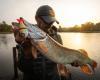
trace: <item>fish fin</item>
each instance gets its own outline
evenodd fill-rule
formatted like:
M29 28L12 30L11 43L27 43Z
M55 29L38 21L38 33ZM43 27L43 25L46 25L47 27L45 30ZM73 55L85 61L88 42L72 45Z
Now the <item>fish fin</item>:
M19 23L23 23L24 21L24 19L20 17L20 19L16 19Z
M32 48L32 55L35 60L37 57L37 50L33 45Z
M84 55L88 57L88 53L83 49L79 49L80 52Z
M97 67L97 62L93 60L93 69Z
M61 76L65 76L65 77L69 74L70 74L69 70L62 64L57 64L57 67L59 71L59 73Z
M82 72L84 72L86 74L90 75L94 74L94 71L90 65L86 64L87 65L80 66Z
M47 53L48 52L48 48L46 47L44 42L40 42L38 46L36 47L42 49L43 53Z
M16 19L19 23L19 30L24 29L26 29L26 27L24 23L24 19L22 18L18 18L20 19Z

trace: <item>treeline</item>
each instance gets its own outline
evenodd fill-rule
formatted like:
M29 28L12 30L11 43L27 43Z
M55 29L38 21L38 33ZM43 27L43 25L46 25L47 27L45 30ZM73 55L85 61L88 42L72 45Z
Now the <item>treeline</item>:
M95 24L91 22L87 22L87 23L82 24L79 26L80 25L76 25L72 27L62 27L60 25L58 31L61 32L100 32L100 22ZM9 25L4 21L3 20L0 24L0 33L5 32L12 32L12 30L11 25Z
M5 32L12 32L12 30L11 25L9 25L4 21L3 20L0 24L0 33Z
M61 25L58 30L60 32L100 32L100 22L95 24L91 22L87 22L87 23L82 24L79 26L80 25L76 25L72 27L63 27L62 29Z

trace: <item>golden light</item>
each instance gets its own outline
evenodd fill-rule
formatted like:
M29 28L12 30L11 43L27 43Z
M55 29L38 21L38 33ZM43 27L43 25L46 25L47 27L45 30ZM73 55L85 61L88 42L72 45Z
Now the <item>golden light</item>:
M81 24L89 21L93 21L93 17L95 17L92 15L96 14L92 11L94 11L93 8L89 7L91 6L85 5L76 5L72 4L74 5L67 5L69 6L63 5L62 5L58 7L55 8L56 13L58 21L59 20L62 26L63 24L64 28L66 26L67 27L68 25L68 27Z
M81 43L81 38L79 37L75 37L74 41L76 45Z
M76 45L82 44L81 43L81 39L79 35L77 36L75 36L74 40L73 40Z
M83 48L84 44L82 43L84 39L84 36L82 34L78 33L67 33L67 36L66 33L62 33L64 34L59 34L61 35L63 40L64 46L71 48L78 49Z

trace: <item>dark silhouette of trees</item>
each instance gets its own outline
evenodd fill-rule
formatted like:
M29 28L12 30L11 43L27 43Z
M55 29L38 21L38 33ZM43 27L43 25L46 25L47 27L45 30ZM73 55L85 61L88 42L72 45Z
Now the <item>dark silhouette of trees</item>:
M12 32L12 30L11 25L9 25L4 21L3 20L1 24L0 22L0 32Z
M99 22L95 24L91 22L87 22L83 24L81 24L81 26L76 25L72 27L67 27L59 28L58 31L63 32L100 32L100 22Z
M94 27L95 32L96 31L100 31L100 23L96 23Z
M72 27L65 27L59 26L58 31L61 32L100 32L100 22L99 22L95 24L91 22L87 22L83 24L82 23L79 27L79 25L75 25ZM12 32L12 28L10 24L9 26L5 21L2 21L0 24L0 32Z
M84 24L81 24L81 32L84 31L82 32L87 31L93 31L93 27L95 26L94 23L88 22Z

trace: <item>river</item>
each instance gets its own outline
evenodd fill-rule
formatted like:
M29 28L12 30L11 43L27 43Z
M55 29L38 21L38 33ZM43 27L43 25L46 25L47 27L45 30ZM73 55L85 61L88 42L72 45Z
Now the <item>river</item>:
M72 80L100 80L100 33L60 33L61 36L63 41L63 45L68 48L75 49L85 49L88 53L89 57L90 57L96 61L97 61L98 65L95 71L95 75L91 76L88 76L81 72L79 66L78 68L70 66L71 65L68 65L68 69L71 71L72 75ZM12 47L16 46L16 44L14 40L13 34L0 34L0 80L6 77L12 78L14 73L13 72L13 58Z

